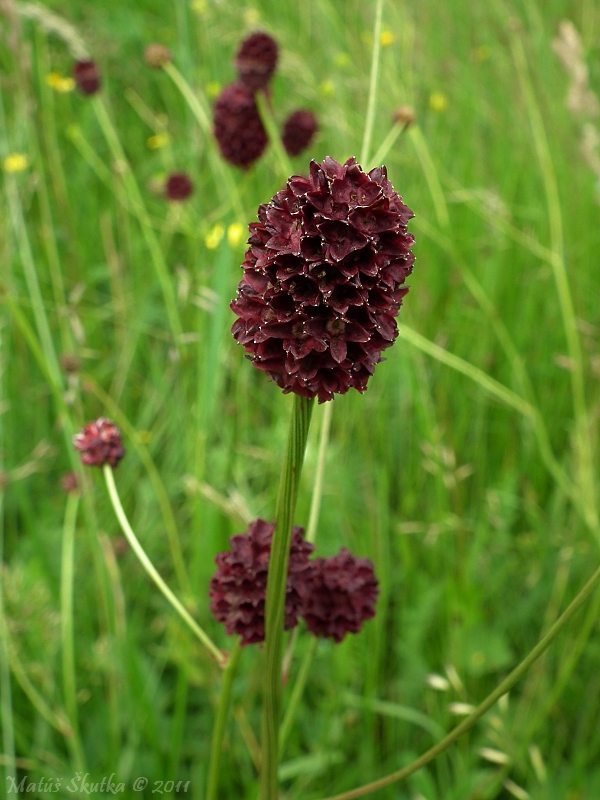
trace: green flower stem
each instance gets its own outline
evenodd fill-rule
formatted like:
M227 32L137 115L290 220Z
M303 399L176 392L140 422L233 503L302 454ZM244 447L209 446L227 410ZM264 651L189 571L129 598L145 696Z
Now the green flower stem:
M379 71L381 43L381 35L383 4L383 0L377 0L373 34L373 44L368 101L363 138L360 157L360 164L366 164L369 158L376 107L376 100Z
M257 91L255 97L261 120L267 132L271 146L273 147L280 170L281 176L284 182L293 174L293 169L291 163L283 145L271 108L267 99L262 91Z
M277 800L278 735L280 708L282 654L287 576L293 517L314 401L294 394L294 403L286 456L280 482L276 507L275 524L269 563L265 611L265 671L263 689L261 740L261 800Z
M330 431L333 412L333 399L324 404L324 408L322 417L317 459L309 517L306 534L306 541L314 544L316 537L322 497L325 466Z
M93 103L97 118L111 152L113 158L120 168L124 187L132 206L133 211L137 217L161 288L172 334L176 348L181 348L181 338L183 331L172 282L157 238L137 184L124 153L117 134L101 97L94 97Z
M134 533L124 512L116 487L112 468L106 464L102 468L110 498L115 512L123 532L141 564L147 573L174 609L193 632L208 651L215 661L223 668L227 665L227 657L217 647L210 638L192 617L166 584L153 565Z
M204 800L216 800L217 796L219 772L223 738L230 705L232 684L242 651L239 639L232 650L226 667L224 671L217 712L214 724L212 736L206 795Z
M410 764L399 770L375 781L344 793L327 798L326 800L352 800L366 795L397 782L411 775L430 762L468 731L499 699L509 691L547 649L584 603L600 584L600 569L599 567L589 580L561 615L531 651L507 677L466 719L439 742Z
M282 752L293 724L298 705L300 701L307 681L317 648L319 640L316 636L311 636L309 646L304 658L294 685L279 733L279 738L278 742L279 750Z
M392 127L373 157L363 167L366 171L376 167L381 166L387 155L392 148L399 137L406 129L408 127L406 123L402 122L396 122Z
M85 763L79 734L76 689L73 626L73 590L74 568L74 544L79 498L76 493L68 493L63 530L61 569L61 586L60 590L63 687L65 707L72 731L72 735L68 740L74 759L76 770L85 771Z

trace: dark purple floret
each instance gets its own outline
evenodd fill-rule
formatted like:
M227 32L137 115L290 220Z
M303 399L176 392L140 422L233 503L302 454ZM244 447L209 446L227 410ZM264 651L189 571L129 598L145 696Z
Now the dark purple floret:
M308 147L318 129L318 124L316 118L312 112L303 109L299 109L291 114L287 119L284 124L282 135L282 142L287 152L290 156L294 156L298 155Z
M396 317L408 287L403 285L413 266L413 236L407 232L407 223L414 215L394 190L383 166L364 173L353 157L341 165L328 156L320 165L312 160L309 177L293 176L270 202L258 207L259 222L250 224L249 246L243 266L244 274L231 307L238 318L231 328L235 339L244 347L255 367L266 372L286 393L292 392L324 402L352 387L363 393L383 350L391 346L397 336Z
M269 35L263 32L255 32L242 41L235 59L235 66L238 72L240 81L253 91L257 91L266 87L276 68L278 57L278 47L276 41Z
M313 569L307 573L305 578L299 586L302 602L299 613L304 619L309 630L316 636L333 638L335 642L341 642L346 633L359 633L364 622L375 615L375 606L379 590L372 562L368 559L355 557L347 548L342 548L337 556L326 558L317 558L313 563Z
M217 570L210 584L209 595L211 599L210 609L216 619L224 624L228 635L239 634L242 646L264 641L264 614L267 577L274 523L268 523L260 518L250 524L247 532L230 537L231 550L216 555ZM312 567L309 557L315 546L303 540L304 532L301 527L293 527L289 560L285 614L285 629L289 630L297 625L297 615L300 602L298 586Z
M193 193L193 186L192 182L187 174L182 172L177 172L169 174L165 184L165 195L169 200L181 202L188 198Z
M91 60L81 60L76 62L73 68L73 77L79 90L86 95L93 95L99 90L101 82L99 72L96 63Z
M123 457L125 453L119 429L111 420L102 417L89 423L77 434L73 438L74 447L81 453L81 460L84 465L101 467L107 464L114 468Z
M214 134L222 155L229 163L246 169L263 154L269 139L262 123L252 90L239 81L225 87L215 102L214 111Z

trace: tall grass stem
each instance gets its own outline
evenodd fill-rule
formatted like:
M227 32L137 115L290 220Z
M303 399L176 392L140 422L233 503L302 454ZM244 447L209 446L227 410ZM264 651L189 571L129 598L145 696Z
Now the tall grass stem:
M371 62L368 102L362 143L360 157L360 163L364 165L368 162L371 145L376 109L377 89L379 72L381 45L381 36L383 5L383 0L377 0L373 32L373 46Z

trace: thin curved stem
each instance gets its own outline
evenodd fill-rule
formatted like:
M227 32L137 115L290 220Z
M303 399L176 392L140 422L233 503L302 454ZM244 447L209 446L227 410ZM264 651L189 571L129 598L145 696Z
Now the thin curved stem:
M476 709L458 726L439 742L410 764L399 770L375 781L344 793L327 798L325 800L352 800L366 795L397 782L409 776L430 762L444 751L465 733L504 695L508 692L547 649L588 598L600 584L600 569L599 567L567 608L538 643L520 663Z
M315 542L322 498L325 467L329 437L333 412L333 399L325 404L322 417L316 468L315 473L309 518L306 534L306 540L311 543Z
M380 55L381 47L381 35L383 4L383 0L377 0L373 33L373 46L370 75L369 92L365 124L360 157L360 163L364 165L369 159L369 153L371 145L376 105L377 88L379 72Z
M364 169L369 170L382 164L387 155L403 132L407 129L408 125L403 122L396 122L392 127L378 149L373 157L365 164Z
M273 148L280 168L281 176L284 182L293 174L293 171L290 160L285 150L270 107L264 93L259 91L255 97L261 120L267 132L270 144Z
M212 641L202 628L196 622L160 576L141 545L131 527L123 509L116 487L112 468L107 463L103 467L103 472L112 505L124 534L144 569L173 608L201 642L215 661L223 668L227 665L227 657Z
M293 688L280 729L278 744L280 752L283 750L293 724L297 709L303 693L318 646L318 638L312 635L309 646L302 663Z

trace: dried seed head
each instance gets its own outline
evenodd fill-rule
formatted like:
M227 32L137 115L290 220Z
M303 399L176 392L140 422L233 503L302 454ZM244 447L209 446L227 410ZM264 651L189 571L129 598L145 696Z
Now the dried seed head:
M167 47L159 43L151 43L145 48L144 55L144 60L149 66L157 69L161 68L172 60L172 53Z
M99 90L101 83L99 72L96 63L91 60L81 60L76 62L73 68L73 77L78 88L84 95L93 95Z
M268 142L268 137L261 120L253 92L244 84L239 81L225 87L216 100L214 108L214 134L223 157L233 165L247 168L263 154Z
M310 144L314 136L318 129L318 124L316 118L313 113L307 110L301 109L292 113L287 119L284 124L282 135L282 142L287 152L291 156L296 156L306 149Z
M60 366L63 372L69 374L78 372L81 368L81 361L79 357L74 354L70 353L63 353L60 357Z
M266 87L276 68L278 57L278 47L276 41L269 35L263 32L255 32L242 41L235 59L235 66L238 72L240 81L246 85L250 90L255 91Z
M241 644L245 645L264 641L264 614L267 577L274 523L268 523L260 518L250 524L247 532L230 537L231 550L216 555L217 570L210 584L211 611L217 620L224 623L228 635L237 634L241 636ZM285 629L289 630L297 625L297 612L300 601L298 587L305 575L312 568L308 558L315 546L303 540L304 532L302 528L294 527L292 533L292 541L289 559L285 613Z
M293 392L309 398L318 396L320 402L332 399L334 393L344 394L351 386L363 393L383 350L392 345L397 335L395 319L408 288L402 285L412 270L414 258L410 248L415 240L405 227L413 214L393 188L384 166L364 173L353 157L341 165L328 156L321 165L311 161L309 178L293 176L269 203L258 208L259 223L250 223L250 239L237 296L230 306L238 318L231 329L235 339L246 349L255 367L264 371L286 392Z
M177 172L169 175L165 183L165 196L170 200L180 202L188 198L193 192L193 186L192 182L186 173L181 172Z
M393 121L394 123L403 125L407 127L414 122L416 118L416 114L414 110L411 106L400 106L394 113L393 116Z
M74 447L81 453L81 460L84 465L101 467L107 464L114 468L123 457L125 453L119 429L111 420L102 417L89 423L77 434L73 438Z

